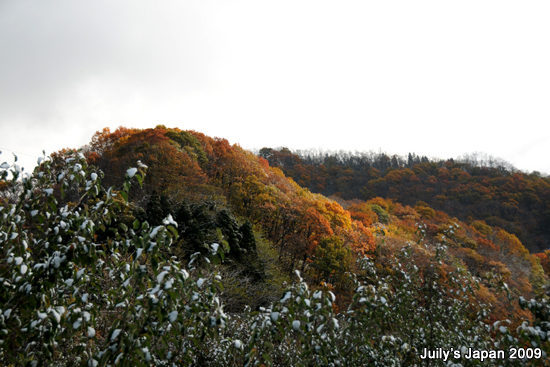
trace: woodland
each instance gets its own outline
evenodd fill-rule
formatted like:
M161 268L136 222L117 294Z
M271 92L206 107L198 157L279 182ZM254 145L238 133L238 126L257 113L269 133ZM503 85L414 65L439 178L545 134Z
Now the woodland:
M39 158L39 166L30 174L11 161L0 164L0 363L7 366L315 366L550 366L550 287L550 179L537 172L523 173L501 160L475 154L447 160L433 160L410 153L407 158L379 153L292 151L285 148L263 148L255 154L220 138L160 125L150 129L117 128L98 131L86 146L67 149ZM466 358L468 349L506 352L505 359ZM423 351L441 348L461 352L448 359L422 359Z

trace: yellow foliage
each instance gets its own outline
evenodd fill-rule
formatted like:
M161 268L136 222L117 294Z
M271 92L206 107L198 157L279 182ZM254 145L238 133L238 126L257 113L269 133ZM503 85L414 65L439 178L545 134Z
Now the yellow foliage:
M368 204L374 204L378 205L384 209L386 211L388 211L393 208L394 205L391 199L386 199L386 200L380 197L376 197L367 201Z
M435 212L432 208L423 206L415 206L415 209L418 214L420 214L421 218L427 220L435 218Z
M474 221L470 226L476 229L477 231L486 236L491 236L493 235L493 231L491 227L487 225L484 221Z

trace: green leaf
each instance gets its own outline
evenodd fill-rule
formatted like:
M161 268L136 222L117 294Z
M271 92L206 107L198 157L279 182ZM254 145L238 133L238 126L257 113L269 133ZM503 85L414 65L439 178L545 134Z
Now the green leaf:
M158 268L158 260L156 255L152 255L151 258L151 264L154 271L156 272Z
M128 204L128 193L124 191L121 191L119 192L123 198L126 204L127 202Z
M178 238L178 232L176 228L174 226L170 225L167 227L170 232L171 232L176 239Z
M140 225L140 223L138 219L136 219L133 223L133 228L134 230L138 230Z

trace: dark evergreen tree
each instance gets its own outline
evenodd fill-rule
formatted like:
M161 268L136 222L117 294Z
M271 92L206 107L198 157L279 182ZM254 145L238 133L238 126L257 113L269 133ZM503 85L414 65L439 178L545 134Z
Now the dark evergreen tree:
M184 252L188 255L197 252L206 252L205 244L213 243L217 240L216 235L216 222L211 209L208 204L204 203L196 204L190 204L182 203L176 212L174 219L178 224L178 229L183 246Z
M239 231L241 235L240 248L243 254L245 254L248 256L257 258L257 252L255 239L254 237L252 225L248 219L240 226Z
M242 234L239 230L239 227L233 215L226 209L221 209L217 214L216 221L217 227L219 227L225 239L230 247L230 257L236 260L241 260L243 253L240 247L240 242L242 238Z
M242 237L240 243L241 261L246 267L248 273L257 281L265 279L266 276L264 267L258 256L255 237L253 231L253 225L247 220L240 226L239 231Z
M159 196L155 189L152 194L146 207L146 218L149 224L153 226L157 226L161 224L163 219L171 212L171 206L167 197L163 193Z

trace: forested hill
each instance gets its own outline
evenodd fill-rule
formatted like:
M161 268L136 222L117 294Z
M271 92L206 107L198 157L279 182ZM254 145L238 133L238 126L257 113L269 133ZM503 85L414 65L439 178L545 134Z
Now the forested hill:
M541 292L544 282L542 269L535 256L531 256L514 234L505 229L513 224L515 229L530 223L505 221L500 213L482 217L487 221L470 219L459 210L479 209L481 192L496 197L487 202L500 203L497 198L509 194L509 203L517 193L511 189L495 195L498 180L523 179L526 185L535 185L534 193L548 187L547 180L518 174L509 178L504 167L487 169L466 165L471 173L459 168L452 162L439 164L412 155L412 168L402 167L404 163L395 157L380 156L367 168L369 160L353 165L335 156L318 165L312 157L309 164L288 150L261 152L268 160L257 156L221 138L211 138L201 133L158 126L151 130L120 128L113 132L107 129L94 135L90 144L82 149L89 163L98 166L105 174L102 185L120 188L127 168L140 160L148 165L148 175L143 187L131 193L129 199L134 205L130 216L157 225L170 212L179 224L180 242L178 246L179 256L189 257L193 252L204 251L203 244L218 241L218 229L232 249L229 257L239 265L239 276L253 277L251 281L266 281L269 277L256 252L258 244L252 238L262 238L277 257L276 266L285 275L298 268L313 283L324 280L333 284L338 294L340 307L346 307L345 273L353 268L352 260L364 255L373 255L384 241L398 247L418 239L417 226L422 220L425 225L424 233L431 242L445 241L452 247L453 261L460 261L474 276L485 277L488 271L507 283L514 294L529 296ZM473 196L465 203L444 198L445 210L437 210L443 197L443 185L454 187L456 181L462 185L457 187ZM261 305L268 301L257 294L249 294L247 299L231 300L237 310L247 303ZM327 194L338 193L344 198L362 197L366 201L356 200L346 204L347 210L338 203L313 191ZM506 309L500 301L493 301L493 306L499 309L495 314L514 317L518 309ZM538 255L545 270L550 271L548 253ZM460 226L451 238L447 232L456 225ZM397 250L391 247L383 247L392 254ZM538 206L549 201L539 198ZM484 178L480 184L475 181Z
M188 366L270 365L275 366L337 365L356 366L449 366L448 361L423 361L422 350L475 348L480 350L528 348L534 353L531 365L546 366L550 349L550 312L549 293L550 251L533 255L504 227L514 224L526 233L529 222L516 221L500 212L490 213L490 204L502 210L513 204L531 218L548 209L548 180L540 177L452 162L417 162L407 167L395 157L395 166L380 166L384 161L354 165L334 162L309 162L288 151L261 150L267 160L222 139L160 125L149 129L121 128L96 132L88 145L42 157L32 174L24 173L16 163L0 163L0 343L0 365L121 366L171 365ZM489 210L486 221L475 219L476 210ZM465 366L473 364L459 355L453 361ZM440 200L443 209L456 212L456 218L436 208ZM502 366L526 365L510 358ZM312 190L340 195L331 199ZM364 183L357 191L353 183ZM473 211L463 215L459 208Z
M501 160L481 155L464 156L456 160L432 160L409 153L408 157L390 156L384 153L321 153L313 151L292 152L286 148L275 149L264 148L259 151L259 156L267 159L271 166L277 167L303 187L326 196L336 195L348 200L354 199L367 200L376 197L389 198L405 205L426 205L449 214L469 223L479 219L491 226L496 226L516 235L531 252L539 252L550 248L550 178L541 176L539 172L525 173L516 170L509 164Z

